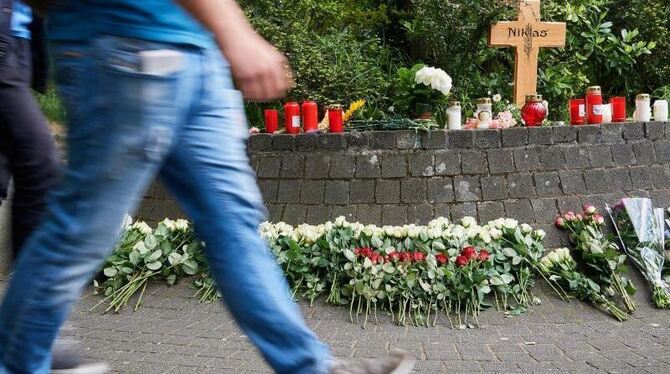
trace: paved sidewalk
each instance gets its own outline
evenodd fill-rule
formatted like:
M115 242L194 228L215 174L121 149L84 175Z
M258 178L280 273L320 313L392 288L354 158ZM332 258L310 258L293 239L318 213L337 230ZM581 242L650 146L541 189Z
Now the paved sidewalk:
M387 317L380 318L380 324L369 323L366 330L349 322L348 308L337 308L318 303L313 308L301 303L308 322L325 341L332 345L334 354L339 357L379 357L396 347L409 350L419 358L417 371L429 373L478 372L569 372L670 373L670 311L655 310L648 300L648 291L639 277L635 277L640 290L637 296L640 308L631 321L618 323L580 302L565 303L557 299L541 287L536 291L544 303L525 315L508 319L494 311L484 313L481 329L459 331L446 328L446 321L441 320L436 328L404 327L393 325ZM72 316L73 333L83 344L87 356L108 361L119 373L264 373L270 370L242 333L238 330L229 314L218 305L202 305L192 298L192 291L183 284L171 288L154 284L148 289L144 306L135 313L128 309L119 314L105 315L88 310L101 299L88 290ZM2 241L7 222L0 219L0 252L5 252L6 240ZM0 271L0 291L6 286L7 274Z

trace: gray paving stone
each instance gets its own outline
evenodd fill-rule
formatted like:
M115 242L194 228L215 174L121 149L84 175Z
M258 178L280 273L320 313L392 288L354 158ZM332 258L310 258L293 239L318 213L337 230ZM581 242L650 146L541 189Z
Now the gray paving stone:
M535 219L531 203L529 199L521 199L519 200L506 200L504 204L506 216L510 217L514 217L521 222L526 223L530 223L535 222Z
M409 224L413 223L417 225L425 225L435 218L435 210L434 205L430 204L417 204L407 206L407 219Z
M435 171L436 175L441 176L447 175L448 176L452 176L457 175L461 173L461 165L460 154L456 152L450 151L445 151L441 152L435 152Z
M382 208L382 225L402 225L406 224L407 216L407 207L404 205L384 205Z
M605 167L609 167L613 166L613 158L612 151L609 145L596 145L589 148L589 156L590 162L592 167L597 168ZM615 149L619 146L614 146Z
M528 129L524 127L515 127L502 132L502 143L504 147L513 147L524 146L528 144Z
M375 202L375 180L352 180L350 183L350 201L355 204L367 204Z
M413 153L408 156L409 162L409 172L412 177L430 177L435 175L435 161L433 153L423 152L418 153Z
M384 178L401 178L407 176L407 162L406 158L404 154L390 154L382 156L382 164L381 162L382 176Z
M481 180L482 196L484 200L502 200L508 198L507 185L507 179L503 176L490 176L486 177L482 177Z
M557 172L550 172L546 173L534 173L535 185L538 196L546 197L549 196L561 196L561 188L559 176Z
M536 195L533 178L533 174L516 174L512 175L508 175L507 179L508 190L510 198L527 198L532 197Z
M462 170L463 174L470 175L483 174L488 173L488 163L486 154L482 152L476 151L462 151L461 154Z
M479 178L475 177L459 177L454 179L454 184L455 198L457 202L477 201L481 199L481 191L480 182Z
M328 178L329 174L330 166L330 158L328 155L318 154L313 155L307 155L305 162L305 177L309 179L323 179Z
M399 203L401 194L400 193L400 180L380 180L376 182L376 187L375 198L377 203L387 204L392 203Z
M513 156L513 151L506 149L492 149L487 151L489 169L491 174L500 174L513 172L515 168Z
M453 178L434 178L428 180L427 184L428 202L432 204L437 203L446 203L454 201L454 195Z
M381 169L380 156L375 154L370 155L358 155L356 161L356 177L365 179L374 178L379 178L381 175Z
M355 173L356 162L353 156L345 155L339 155L332 158L330 165L330 177L340 179L348 179L353 177Z
M408 178L401 181L401 201L408 204L415 203L422 203L427 201L427 186L426 179L420 178Z
M357 207L356 212L356 219L360 222L364 224L380 224L382 221L382 207L377 205L367 206L362 205Z
M531 171L540 170L542 166L540 160L538 152L536 148L530 148L526 149L514 150L514 160L517 171Z
M324 200L325 204L345 205L349 203L350 199L349 192L349 182L341 181L327 181L325 188L325 196Z

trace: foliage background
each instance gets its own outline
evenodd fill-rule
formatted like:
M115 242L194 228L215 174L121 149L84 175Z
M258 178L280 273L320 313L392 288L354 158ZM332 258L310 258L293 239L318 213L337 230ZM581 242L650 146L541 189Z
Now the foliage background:
M513 50L487 48L486 39L491 22L516 19L516 0L239 0L256 29L286 54L295 73L296 86L288 98L300 101L307 99L316 100L322 109L332 101L346 105L357 99L366 99L367 105L357 115L357 119L380 119L386 116L404 117L410 113L390 112L394 99L401 96L398 69L423 63L444 69L454 80L452 95L463 103L466 114L471 113L476 98L500 93L505 99L512 99ZM602 85L605 96L626 95L631 105L637 93L648 92L670 100L670 0L543 0L542 5L543 20L568 22L567 46L563 49L545 49L540 53L539 90L550 102L550 120L567 120L567 99L582 95L588 85ZM64 112L56 95L51 89L47 95L37 95L47 116L53 122L63 122ZM249 103L246 110L252 126L262 126L262 108L281 107L281 102L259 104Z
M314 99L323 106L333 101L345 104L364 97L370 105L359 116L371 118L387 114L392 101L394 82L398 68L407 67L419 62L445 69L454 80L453 94L468 106L478 97L499 93L508 99L512 97L513 53L511 49L489 49L485 43L490 23L516 17L516 0L294 0L290 1L242 0L241 4L257 30L286 53L296 74L296 89L290 94L293 100ZM670 77L670 4L667 0L547 0L542 3L543 20L568 21L568 42L566 48L545 50L541 53L539 90L550 102L552 119L565 119L568 98L582 95L588 85L597 84L603 86L605 96L626 95L632 101L636 93L657 91L657 95L669 95ZM248 111L252 124L261 124L261 108L276 104L248 105Z

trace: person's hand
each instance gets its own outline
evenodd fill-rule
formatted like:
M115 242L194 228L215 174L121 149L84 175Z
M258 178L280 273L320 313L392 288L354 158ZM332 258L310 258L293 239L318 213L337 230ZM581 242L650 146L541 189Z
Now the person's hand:
M270 101L284 97L293 84L292 75L286 57L254 31L248 30L218 39L220 46L224 54L230 63L233 76L245 99L253 101Z

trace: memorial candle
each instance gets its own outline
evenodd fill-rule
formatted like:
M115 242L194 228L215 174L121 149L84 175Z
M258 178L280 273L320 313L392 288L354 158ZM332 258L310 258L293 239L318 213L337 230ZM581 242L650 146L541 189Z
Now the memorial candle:
M654 117L654 121L664 122L668 121L668 101L664 100L656 100L653 107Z

